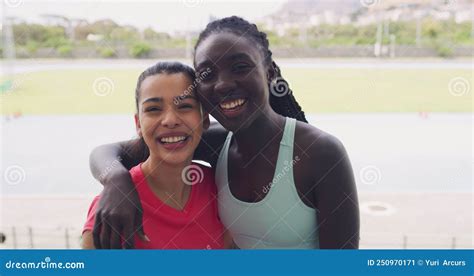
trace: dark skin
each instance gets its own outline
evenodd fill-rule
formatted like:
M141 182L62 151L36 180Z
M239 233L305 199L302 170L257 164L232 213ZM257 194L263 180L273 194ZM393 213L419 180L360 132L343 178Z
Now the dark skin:
M234 133L229 150L229 162L228 166L230 190L235 197L245 202L257 202L263 199L265 195L262 191L273 179L280 141L282 137L286 118L273 111L269 103L268 83L274 76L272 65L265 63L263 54L252 40L229 33L210 34L196 49L195 68L198 73L210 67L211 73L198 85L198 94L205 109L223 125L213 123L208 131L204 133L201 143L195 153L195 158L208 161L214 168L228 130ZM335 249L347 248L352 249L359 247L359 213L356 187L350 162L343 145L337 138L303 122L296 122L293 158L298 161L293 167L295 185L301 200L308 206L316 209L320 248ZM98 212L107 217L112 216L108 212L116 215L106 223L119 227L125 224L132 225L135 220L135 226L125 226L125 228L137 227L138 213L129 201L125 200L120 204L113 204L124 197L117 189L131 191L132 183L125 176L126 169L122 168L110 171L114 176L104 182L107 201L101 202ZM96 149L91 156L91 166L95 175L100 172L105 160L112 160L118 156L122 157L124 165L128 168L142 161L133 153L128 154L131 142L123 142ZM219 107L219 103L230 99L245 99L244 111L238 117L227 118ZM96 242L104 248L115 242L101 241L109 238L98 231L93 234Z

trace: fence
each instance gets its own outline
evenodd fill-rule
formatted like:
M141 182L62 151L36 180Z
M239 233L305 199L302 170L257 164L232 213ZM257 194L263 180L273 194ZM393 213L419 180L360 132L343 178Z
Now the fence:
M5 236L5 241L0 244L0 248L9 249L76 249L80 248L81 229L70 227L47 228L29 227L14 227L4 228L0 230ZM406 233L402 234L390 233L361 233L360 249L473 249L472 236L453 235L411 234Z
M271 50L276 58L345 58L366 58L375 57L374 49L374 45L356 45L352 46L323 46L316 48L283 48L275 47ZM408 45L397 45L392 49L388 46L382 47L380 57L414 57L438 57L440 54L436 49L427 47L420 47ZM55 48L42 48L38 49L33 53L22 48L17 50L16 55L17 58L65 58ZM187 58L186 53L186 48L177 47L175 48L153 48L146 56L146 58ZM72 49L70 54L66 58L92 58L93 59L102 58L101 53L94 47L79 46ZM449 55L453 57L472 57L474 48L467 46L452 46ZM114 49L114 58L122 59L124 58L133 58L126 47L121 46Z
M0 246L0 248L11 249L76 249L80 248L81 230L73 227L44 228L32 227L14 227L5 228L0 231L5 235L5 240Z

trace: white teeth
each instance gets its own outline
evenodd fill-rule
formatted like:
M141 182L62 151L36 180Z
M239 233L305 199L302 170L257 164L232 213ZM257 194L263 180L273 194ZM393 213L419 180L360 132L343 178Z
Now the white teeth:
M220 107L223 109L232 109L238 106L241 106L245 101L242 99L237 99L239 100L235 100L231 102L227 103L220 104Z
M179 142L185 140L186 137L184 136L179 136L175 137L167 137L161 138L161 142L168 143L174 143Z

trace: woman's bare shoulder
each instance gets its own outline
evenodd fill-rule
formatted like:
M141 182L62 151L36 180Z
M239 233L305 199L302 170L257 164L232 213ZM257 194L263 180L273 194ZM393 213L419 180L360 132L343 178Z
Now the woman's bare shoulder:
M301 161L297 165L301 174L307 189L313 190L315 206L320 206L321 201L321 197L329 197L333 199L345 194L349 195L356 194L356 188L351 163L349 157L343 144L337 137L309 124L302 123L298 123L296 129L295 141L294 146L295 156L300 156Z
M299 151L314 160L327 159L328 157L332 157L331 159L345 153L345 149L341 141L337 137L310 124L302 122L297 121L295 133L295 150Z

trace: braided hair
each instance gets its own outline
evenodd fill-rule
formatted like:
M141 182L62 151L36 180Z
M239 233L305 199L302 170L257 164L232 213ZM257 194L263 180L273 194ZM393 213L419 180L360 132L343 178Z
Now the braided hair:
M269 42L266 33L260 32L255 24L252 24L240 17L235 16L231 16L214 21L209 23L206 27L200 34L194 49L194 51L203 40L212 34L222 32L230 32L240 36L244 36L254 41L262 52L264 57L264 64L273 68L275 74L273 79L268 82L270 94L269 101L272 108L275 112L283 116L293 118L307 123L304 113L293 95L288 83L282 76L279 66L273 61L272 54L269 48Z

